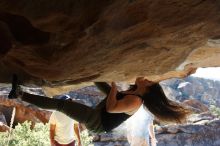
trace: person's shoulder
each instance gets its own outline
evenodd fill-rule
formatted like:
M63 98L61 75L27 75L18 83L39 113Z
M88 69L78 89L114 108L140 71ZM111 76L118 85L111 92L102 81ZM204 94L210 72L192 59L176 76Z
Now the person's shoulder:
M53 116L58 114L58 111L53 111L51 115L53 115Z
M58 111L52 111L54 112L50 115L55 118L63 116L62 115L62 113Z
M72 120L74 124L79 124L79 122L73 119Z
M56 116L55 115L55 111L52 112L50 117Z
M139 96L131 94L127 94L126 96L125 94L125 98L126 98L132 101L142 103L142 100Z
M53 113L50 115L49 123L51 124L55 124L56 120L55 112L51 112Z

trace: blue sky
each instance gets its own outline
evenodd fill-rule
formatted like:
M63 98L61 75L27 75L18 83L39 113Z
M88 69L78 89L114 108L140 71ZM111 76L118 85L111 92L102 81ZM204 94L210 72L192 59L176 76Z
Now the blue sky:
M220 67L210 67L208 68L198 68L195 74L192 74L192 76L194 76L198 77L211 79L216 80L220 80Z

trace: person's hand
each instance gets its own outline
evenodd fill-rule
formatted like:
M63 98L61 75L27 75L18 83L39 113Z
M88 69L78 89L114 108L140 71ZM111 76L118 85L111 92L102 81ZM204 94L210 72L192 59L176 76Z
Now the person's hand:
M78 142L77 146L82 146L81 142Z
M51 146L57 146L55 144L55 140L51 140Z
M156 138L151 138L151 144L152 146L156 146L157 142Z
M197 68L195 67L189 67L187 70L187 76L191 75L192 74L196 73Z
M115 82L112 82L111 85L111 91L116 92L117 91L117 87Z
M116 83L114 82L111 83L112 88L116 88L117 89Z

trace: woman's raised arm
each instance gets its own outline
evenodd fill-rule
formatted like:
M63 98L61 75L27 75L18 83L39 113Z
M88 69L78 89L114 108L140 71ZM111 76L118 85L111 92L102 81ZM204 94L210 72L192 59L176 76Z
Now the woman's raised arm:
M112 113L122 113L131 112L136 110L141 106L142 102L142 101L139 97L132 95L128 95L123 98L124 99L118 100L116 99L117 91L118 93L117 88L114 82L112 83L112 87L107 99L106 106L106 108L107 112Z

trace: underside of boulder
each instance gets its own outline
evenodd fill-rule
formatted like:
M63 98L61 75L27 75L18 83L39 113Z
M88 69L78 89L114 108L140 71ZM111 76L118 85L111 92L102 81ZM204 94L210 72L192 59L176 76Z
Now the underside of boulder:
M52 0L0 0L0 83L10 83L12 74L17 74L22 84L28 84L32 83L37 85L49 87L57 87L94 81L130 81L139 76L145 76L152 80L161 80L173 77L180 77L186 75L190 67L199 67L220 66L220 1L216 0L119 0Z

